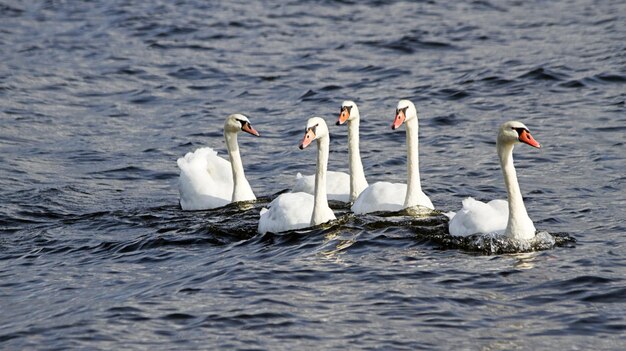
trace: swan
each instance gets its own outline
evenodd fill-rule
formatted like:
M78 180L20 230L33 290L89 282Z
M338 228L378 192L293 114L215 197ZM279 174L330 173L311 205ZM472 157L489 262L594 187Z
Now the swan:
M408 179L407 184L401 184L385 182L376 182L365 189L359 196L354 203L351 209L354 214L362 214L379 211L397 211L405 208L419 205L431 209L435 208L427 195L422 192L419 171L418 140L418 121L416 108L412 102L408 100L400 100L397 105L395 118L392 127L393 130L398 129L405 122L406 126L407 162Z
M359 140L360 113L356 104L352 101L347 100L342 103L340 115L336 124L339 125L344 124L347 120L348 126L349 166L350 176L350 184L349 201L353 203L368 185L367 181L365 177L360 155Z
M506 186L508 201L500 200L492 200L487 204L469 197L462 201L463 208L457 213L450 214L449 231L452 236L466 236L479 233L487 234L491 233L502 234L516 240L526 240L534 238L536 230L534 225L527 213L519 186L513 161L513 149L515 144L524 143L536 148L540 148L540 144L532 137L530 131L522 122L510 121L500 125L496 143L498 155Z
M353 203L361 192L368 186L364 173L359 150L359 134L360 114L357 105L352 101L345 100L342 104L339 117L335 125L341 125L348 122L349 175L344 172L328 171L327 176L327 185L328 199L333 200ZM297 180L292 192L301 191L313 194L314 188L315 176L311 175L303 176L298 172Z
M346 172L332 171L327 171L327 199L343 202L348 202L350 199L350 177ZM302 175L299 171L296 175L296 182L290 192L304 192L310 194L315 194L315 175Z
M179 184L180 204L183 210L197 210L217 208L232 202L257 200L245 176L236 135L242 131L259 137L258 132L252 127L248 118L241 114L231 114L226 119L224 125L224 134L230 162L218 156L216 151L208 147L200 148L178 159L177 163L180 170Z
M268 205L269 209L265 208L261 210L258 226L258 232L262 234L269 232L275 233L314 226L336 219L335 215L328 205L326 189L327 175L327 166L329 154L329 132L324 119L317 117L308 119L304 137L298 148L304 149L316 139L318 148L314 195L303 192L294 192L281 194Z

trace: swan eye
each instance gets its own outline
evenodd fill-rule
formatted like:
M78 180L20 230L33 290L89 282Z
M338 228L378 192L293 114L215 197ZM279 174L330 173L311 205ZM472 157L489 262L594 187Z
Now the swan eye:
M305 138L310 138L310 135L307 133L312 130L313 134L316 134L316 127L319 125L317 124L311 127L305 128Z
M516 131L519 137L524 133L522 132L526 132L530 134L530 131L528 129L520 127L519 128L513 127L511 129Z

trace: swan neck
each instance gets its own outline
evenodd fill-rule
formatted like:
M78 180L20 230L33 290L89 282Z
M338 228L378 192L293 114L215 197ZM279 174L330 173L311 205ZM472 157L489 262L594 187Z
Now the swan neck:
M497 148L498 154L507 192L508 201L509 215L505 235L518 238L526 238L534 236L534 226L527 213L524 203L523 198L517 178L513 160L513 152L514 144L510 143L503 143L497 142ZM533 233L528 234L529 230Z
M242 192L247 181L244 171L239 148L238 143L237 133L228 132L224 132L225 139L232 171L233 185L232 202L242 201L244 196Z
M359 129L360 123L359 119L348 120L348 132L349 154L350 189L350 202L354 202L358 196L367 186L360 154L359 139Z
M314 226L323 222L324 220L323 213L324 215L324 210L328 208L326 185L327 179L327 166L329 154L329 138L326 136L317 140L317 161L315 181L314 202L314 206L311 219L311 226Z
M421 186L419 166L418 133L418 125L417 118L414 118L406 122L406 133L407 155L407 191L405 199L404 207L411 207L418 204L418 196L422 191Z

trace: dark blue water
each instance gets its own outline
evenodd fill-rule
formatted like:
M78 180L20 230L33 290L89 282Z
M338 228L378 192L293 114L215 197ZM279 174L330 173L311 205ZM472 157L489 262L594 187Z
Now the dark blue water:
M129 1L0 1L0 349L132 349L325 350L334 349L623 349L626 344L626 156L626 4L622 1L470 1L466 2L304 1L281 2ZM465 196L486 200L506 197L495 151L496 127L505 120L520 119L530 128L543 149L516 148L516 165L528 212L539 230L573 236L577 243L524 254L482 255L445 247L427 237L446 228L441 218L421 219L342 216L334 226L280 235L255 235L259 209L295 181L295 173L314 173L314 151L297 149L307 118L317 114L334 123L343 99L356 100L361 112L361 151L368 181L405 181L404 131L389 130L398 99L409 98L417 105L420 118L420 162L423 189L441 211L458 210ZM225 117L234 111L246 114L263 137L239 137L247 176L260 201L208 211L182 212L178 205L176 159L198 147L211 146L226 155L221 129ZM332 125L330 169L347 171L347 128ZM336 214L347 214L347 208L338 205Z

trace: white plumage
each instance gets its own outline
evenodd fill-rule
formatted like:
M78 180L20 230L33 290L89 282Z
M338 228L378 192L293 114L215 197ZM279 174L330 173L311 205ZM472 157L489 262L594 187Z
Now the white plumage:
M217 208L232 202L257 200L245 176L236 135L242 131L258 136L258 132L252 128L247 117L240 114L233 114L228 116L224 124L224 135L229 155L230 162L218 156L216 151L208 147L200 148L176 160L180 169L179 186L180 204L183 210L197 210Z
M233 182L230 162L218 156L216 151L208 147L204 147L188 153L183 157L178 159L177 163L180 170L179 184L180 204L183 210L195 210L215 208L223 206L231 202L233 186Z
M306 131L300 148L304 149L316 139L318 148L314 195L302 192L281 194L269 204L268 209L262 209L257 229L259 233L273 232L275 233L318 225L336 219L335 215L328 205L326 190L326 181L329 150L329 134L325 121L319 117L313 117L308 120Z
M404 123L406 124L407 170L407 184L392 183L386 182L378 182L369 186L361 193L352 206L352 211L356 214L362 214L379 211L397 211L407 207L420 206L426 207L434 210L434 206L428 196L422 191L419 172L418 141L418 125L417 112L413 103L407 100L400 100L397 106L396 116L391 129L396 129Z
M462 201L463 207L459 212L450 214L449 231L451 235L460 236L466 236L474 234L501 234L517 240L526 240L534 238L536 229L526 210L517 178L512 156L514 145L522 142L539 149L540 144L534 140L526 126L520 122L510 121L501 125L499 131L497 139L497 150L508 196L507 201L501 200L493 200L487 203L468 198Z
M359 136L360 114L357 105L352 101L347 100L342 103L340 115L336 124L340 125L347 122L348 128L349 174L344 172L332 171L327 171L327 195L329 200L345 202L354 202L358 196L368 185L366 181L360 156L359 143ZM298 173L296 177L296 183L292 189L292 192L305 192L310 194L314 194L315 175L303 175Z
M348 202L350 198L350 177L346 172L328 171L327 174L327 196L329 200ZM310 194L314 194L315 184L315 175L308 175L304 176L300 173L297 173L296 178L296 182L291 191L294 192L304 192Z
M462 201L463 208L457 214L451 213L449 216L456 219L450 221L449 226L449 231L452 235L459 236L465 236L477 233L491 233L502 234L506 228L508 217L508 205L506 201L498 199L486 203L476 200L472 197L468 197Z

